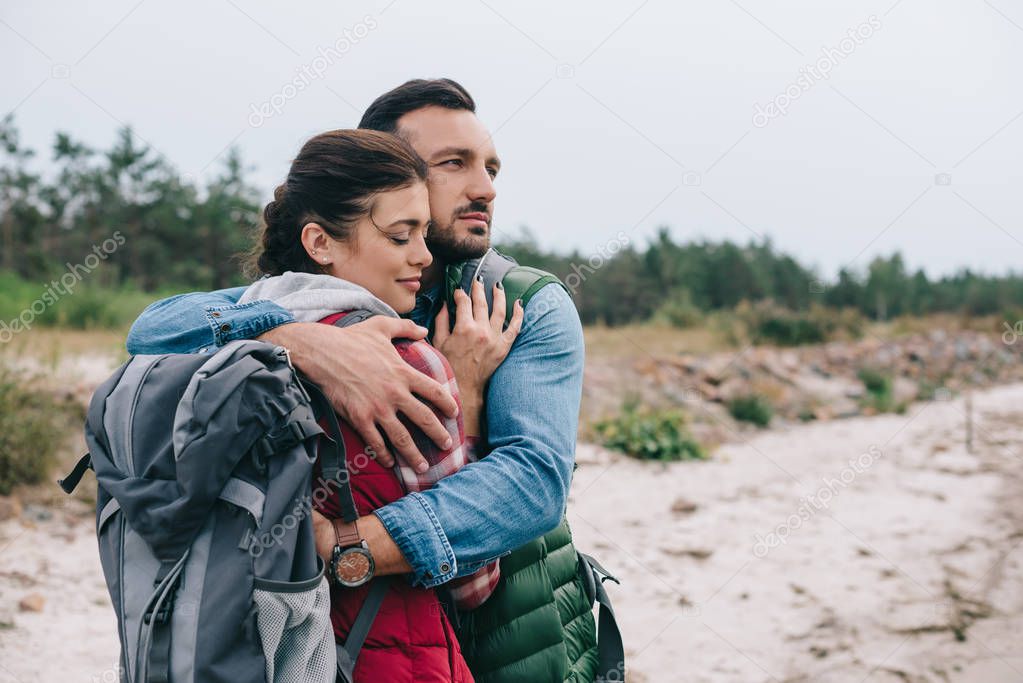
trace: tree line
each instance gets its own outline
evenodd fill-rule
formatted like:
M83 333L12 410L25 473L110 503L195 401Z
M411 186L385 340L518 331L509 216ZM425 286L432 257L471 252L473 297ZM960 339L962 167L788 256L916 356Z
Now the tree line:
M247 169L236 149L225 151L216 174L201 184L179 174L170 162L139 141L128 127L120 129L109 149L99 151L63 133L56 133L46 176L36 169L37 153L23 144L11 116L0 122L0 270L40 283L60 274L119 232L124 241L92 276L96 285L153 292L171 289L214 289L246 283L240 266L256 235L264 196L246 180ZM559 253L542 248L527 228L515 237L498 239L498 247L522 262L559 274L573 292L583 322L616 325L649 320L666 310L706 312L731 309L743 302L769 302L795 312L817 306L855 310L873 319L944 312L983 315L1018 310L1023 302L1023 277L1014 273L993 277L965 270L931 279L922 270L909 271L900 253L876 258L861 270L845 268L829 281L764 240L740 244L729 241L675 241L666 227L644 244L613 241L596 252Z

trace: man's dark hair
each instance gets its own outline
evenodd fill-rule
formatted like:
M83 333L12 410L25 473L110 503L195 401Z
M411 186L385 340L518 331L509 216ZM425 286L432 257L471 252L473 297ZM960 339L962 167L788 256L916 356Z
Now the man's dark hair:
M378 97L366 110L359 124L359 128L368 129L391 133L397 133L399 119L406 114L428 106L438 106L456 110L465 110L475 113L476 106L472 97L462 85L448 78L439 79L413 79Z

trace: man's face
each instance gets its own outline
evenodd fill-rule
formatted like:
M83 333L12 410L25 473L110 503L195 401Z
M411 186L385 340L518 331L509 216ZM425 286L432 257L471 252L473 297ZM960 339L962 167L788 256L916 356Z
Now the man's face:
M430 106L403 115L398 122L399 130L429 166L428 189L433 224L427 238L428 247L441 262L454 262L482 256L490 245L492 213L495 196L494 180L500 168L500 162L488 131L472 112Z

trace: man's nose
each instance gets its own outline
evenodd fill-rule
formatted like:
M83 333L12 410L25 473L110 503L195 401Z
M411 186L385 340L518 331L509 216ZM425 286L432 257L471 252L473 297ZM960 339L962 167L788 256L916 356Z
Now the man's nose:
M496 196L496 189L493 182L493 179L486 168L479 168L473 173L471 181L467 189L468 198L473 201L483 202L488 204L494 200Z

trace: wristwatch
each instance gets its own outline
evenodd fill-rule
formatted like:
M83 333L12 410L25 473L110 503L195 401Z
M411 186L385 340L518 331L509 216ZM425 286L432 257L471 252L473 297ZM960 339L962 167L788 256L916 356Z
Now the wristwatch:
M330 572L335 582L344 587L356 587L364 584L373 578L375 570L375 564L366 542L359 533L356 522L345 522L340 519L333 519L332 523L336 537L336 543L333 550L330 566Z

